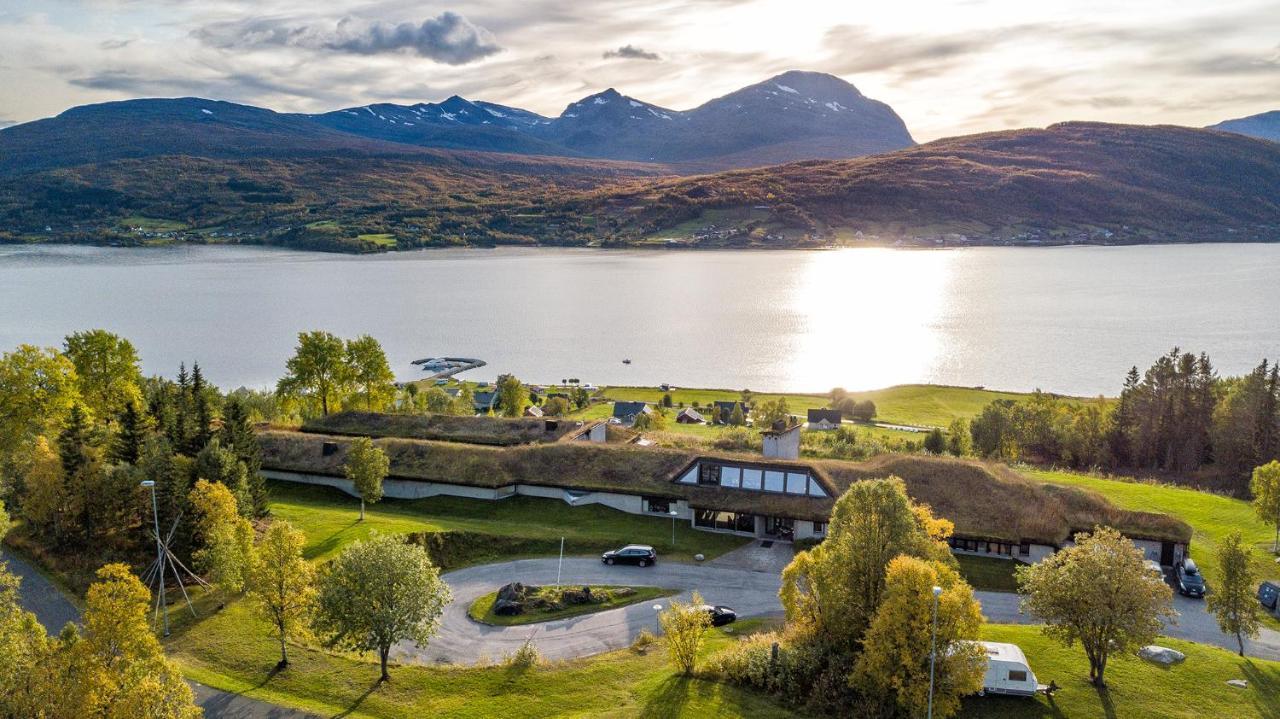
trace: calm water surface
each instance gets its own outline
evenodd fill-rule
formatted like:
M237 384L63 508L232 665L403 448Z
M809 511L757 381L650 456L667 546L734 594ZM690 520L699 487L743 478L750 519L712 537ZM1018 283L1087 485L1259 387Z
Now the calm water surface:
M484 358L490 365L470 376L489 379L504 371L541 383L576 376L587 382L823 391L837 385L855 389L924 382L1083 394L1116 393L1129 365L1144 366L1174 345L1209 353L1223 373L1241 373L1265 356L1280 358L1280 245L1226 245L936 250L855 249L823 252L620 252L589 250L441 250L359 257L235 247L116 249L80 247L0 247L0 350L22 343L56 345L70 331L101 326L133 339L148 373L172 374L180 361L198 359L210 378L222 386L270 386L281 373L300 330L326 329L347 337L369 332L381 340L401 378L415 377L411 359L446 354Z

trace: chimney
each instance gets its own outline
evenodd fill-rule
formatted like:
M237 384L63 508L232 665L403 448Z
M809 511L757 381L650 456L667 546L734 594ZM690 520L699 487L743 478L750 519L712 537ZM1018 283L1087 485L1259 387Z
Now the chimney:
M799 459L800 449L800 424L791 424L789 417L787 420L779 421L770 429L762 431L763 443L763 455L768 458L791 460Z

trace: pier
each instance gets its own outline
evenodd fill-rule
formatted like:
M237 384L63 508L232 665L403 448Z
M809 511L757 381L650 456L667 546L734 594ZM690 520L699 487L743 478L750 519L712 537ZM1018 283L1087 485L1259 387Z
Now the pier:
M472 358L446 357L416 359L411 364L420 366L426 371L434 373L425 379L432 380L450 378L462 372L485 366L487 363L483 360Z

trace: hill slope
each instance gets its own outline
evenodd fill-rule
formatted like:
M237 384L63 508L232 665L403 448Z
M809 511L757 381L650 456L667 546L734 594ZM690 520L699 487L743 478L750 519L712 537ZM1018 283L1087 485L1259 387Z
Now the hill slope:
M619 230L638 236L674 237L695 243L770 244L770 236L796 235L832 239L859 232L889 240L1032 243L1269 240L1280 239L1280 145L1232 134L1180 127L1066 123L1044 129L1016 130L945 139L900 151L851 160L801 163L669 181L597 198L591 211L615 216ZM746 208L767 208L767 216L745 214ZM735 226L726 217L749 217Z
M1273 141L1280 142L1280 111L1272 111L1247 117L1229 120L1213 125L1208 129L1213 129L1236 133Z

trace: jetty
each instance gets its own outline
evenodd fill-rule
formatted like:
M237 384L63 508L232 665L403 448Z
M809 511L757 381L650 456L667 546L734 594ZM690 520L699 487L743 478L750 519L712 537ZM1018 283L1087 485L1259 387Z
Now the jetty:
M436 357L415 360L410 363L421 367L426 371L432 373L427 379L432 380L450 378L462 372L485 366L487 363L483 360L472 358L448 357Z

